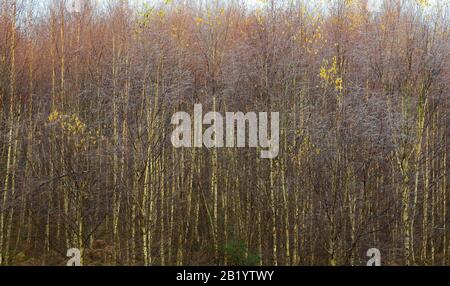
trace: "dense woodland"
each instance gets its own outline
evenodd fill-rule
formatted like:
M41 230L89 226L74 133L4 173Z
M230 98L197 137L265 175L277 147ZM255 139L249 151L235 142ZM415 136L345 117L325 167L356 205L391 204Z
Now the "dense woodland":
M368 248L380 248L384 265L450 265L450 193L448 167L450 60L450 3L446 0L386 0L378 12L368 11L364 0L306 0L228 1L169 1L142 3L119 1L84 1L79 12L69 11L63 1L1 0L0 5L0 265L66 265L68 248L80 248L85 265L366 265ZM194 104L203 104L205 109L223 112L281 112L280 155L274 159L261 159L257 148L174 148L171 142L171 116L180 110L192 113Z

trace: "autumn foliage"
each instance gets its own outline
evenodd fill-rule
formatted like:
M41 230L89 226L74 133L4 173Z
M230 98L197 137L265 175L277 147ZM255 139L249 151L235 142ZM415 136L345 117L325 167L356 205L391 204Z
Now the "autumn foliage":
M84 265L366 265L368 248L380 248L384 265L450 265L450 193L448 167L449 136L450 40L448 1L385 1L378 12L368 11L364 1L335 0L313 1L292 0L244 1L165 1L143 5L124 1L82 1L81 11L69 13L63 1L1 0L0 5L0 265L65 265L67 249L80 248ZM272 160L260 159L259 150L243 148L206 149L174 148L171 143L171 116L177 111L191 112L195 103L222 112L281 112L280 155Z

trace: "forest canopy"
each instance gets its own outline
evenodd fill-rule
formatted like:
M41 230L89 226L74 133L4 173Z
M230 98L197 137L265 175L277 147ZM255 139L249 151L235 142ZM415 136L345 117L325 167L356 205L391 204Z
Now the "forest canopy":
M79 0L80 5L70 6L73 1L1 0L0 5L0 265L65 265L67 249L79 249L83 265L366 265L368 249L379 248L384 265L450 265L450 193L448 167L450 60L450 3L445 0L384 0L379 2L359 0L269 0L135 1L109 1ZM175 148L171 142L171 118L177 111L191 114L194 104L202 104L204 109L220 112L280 112L280 150L277 158L261 159L258 148Z

